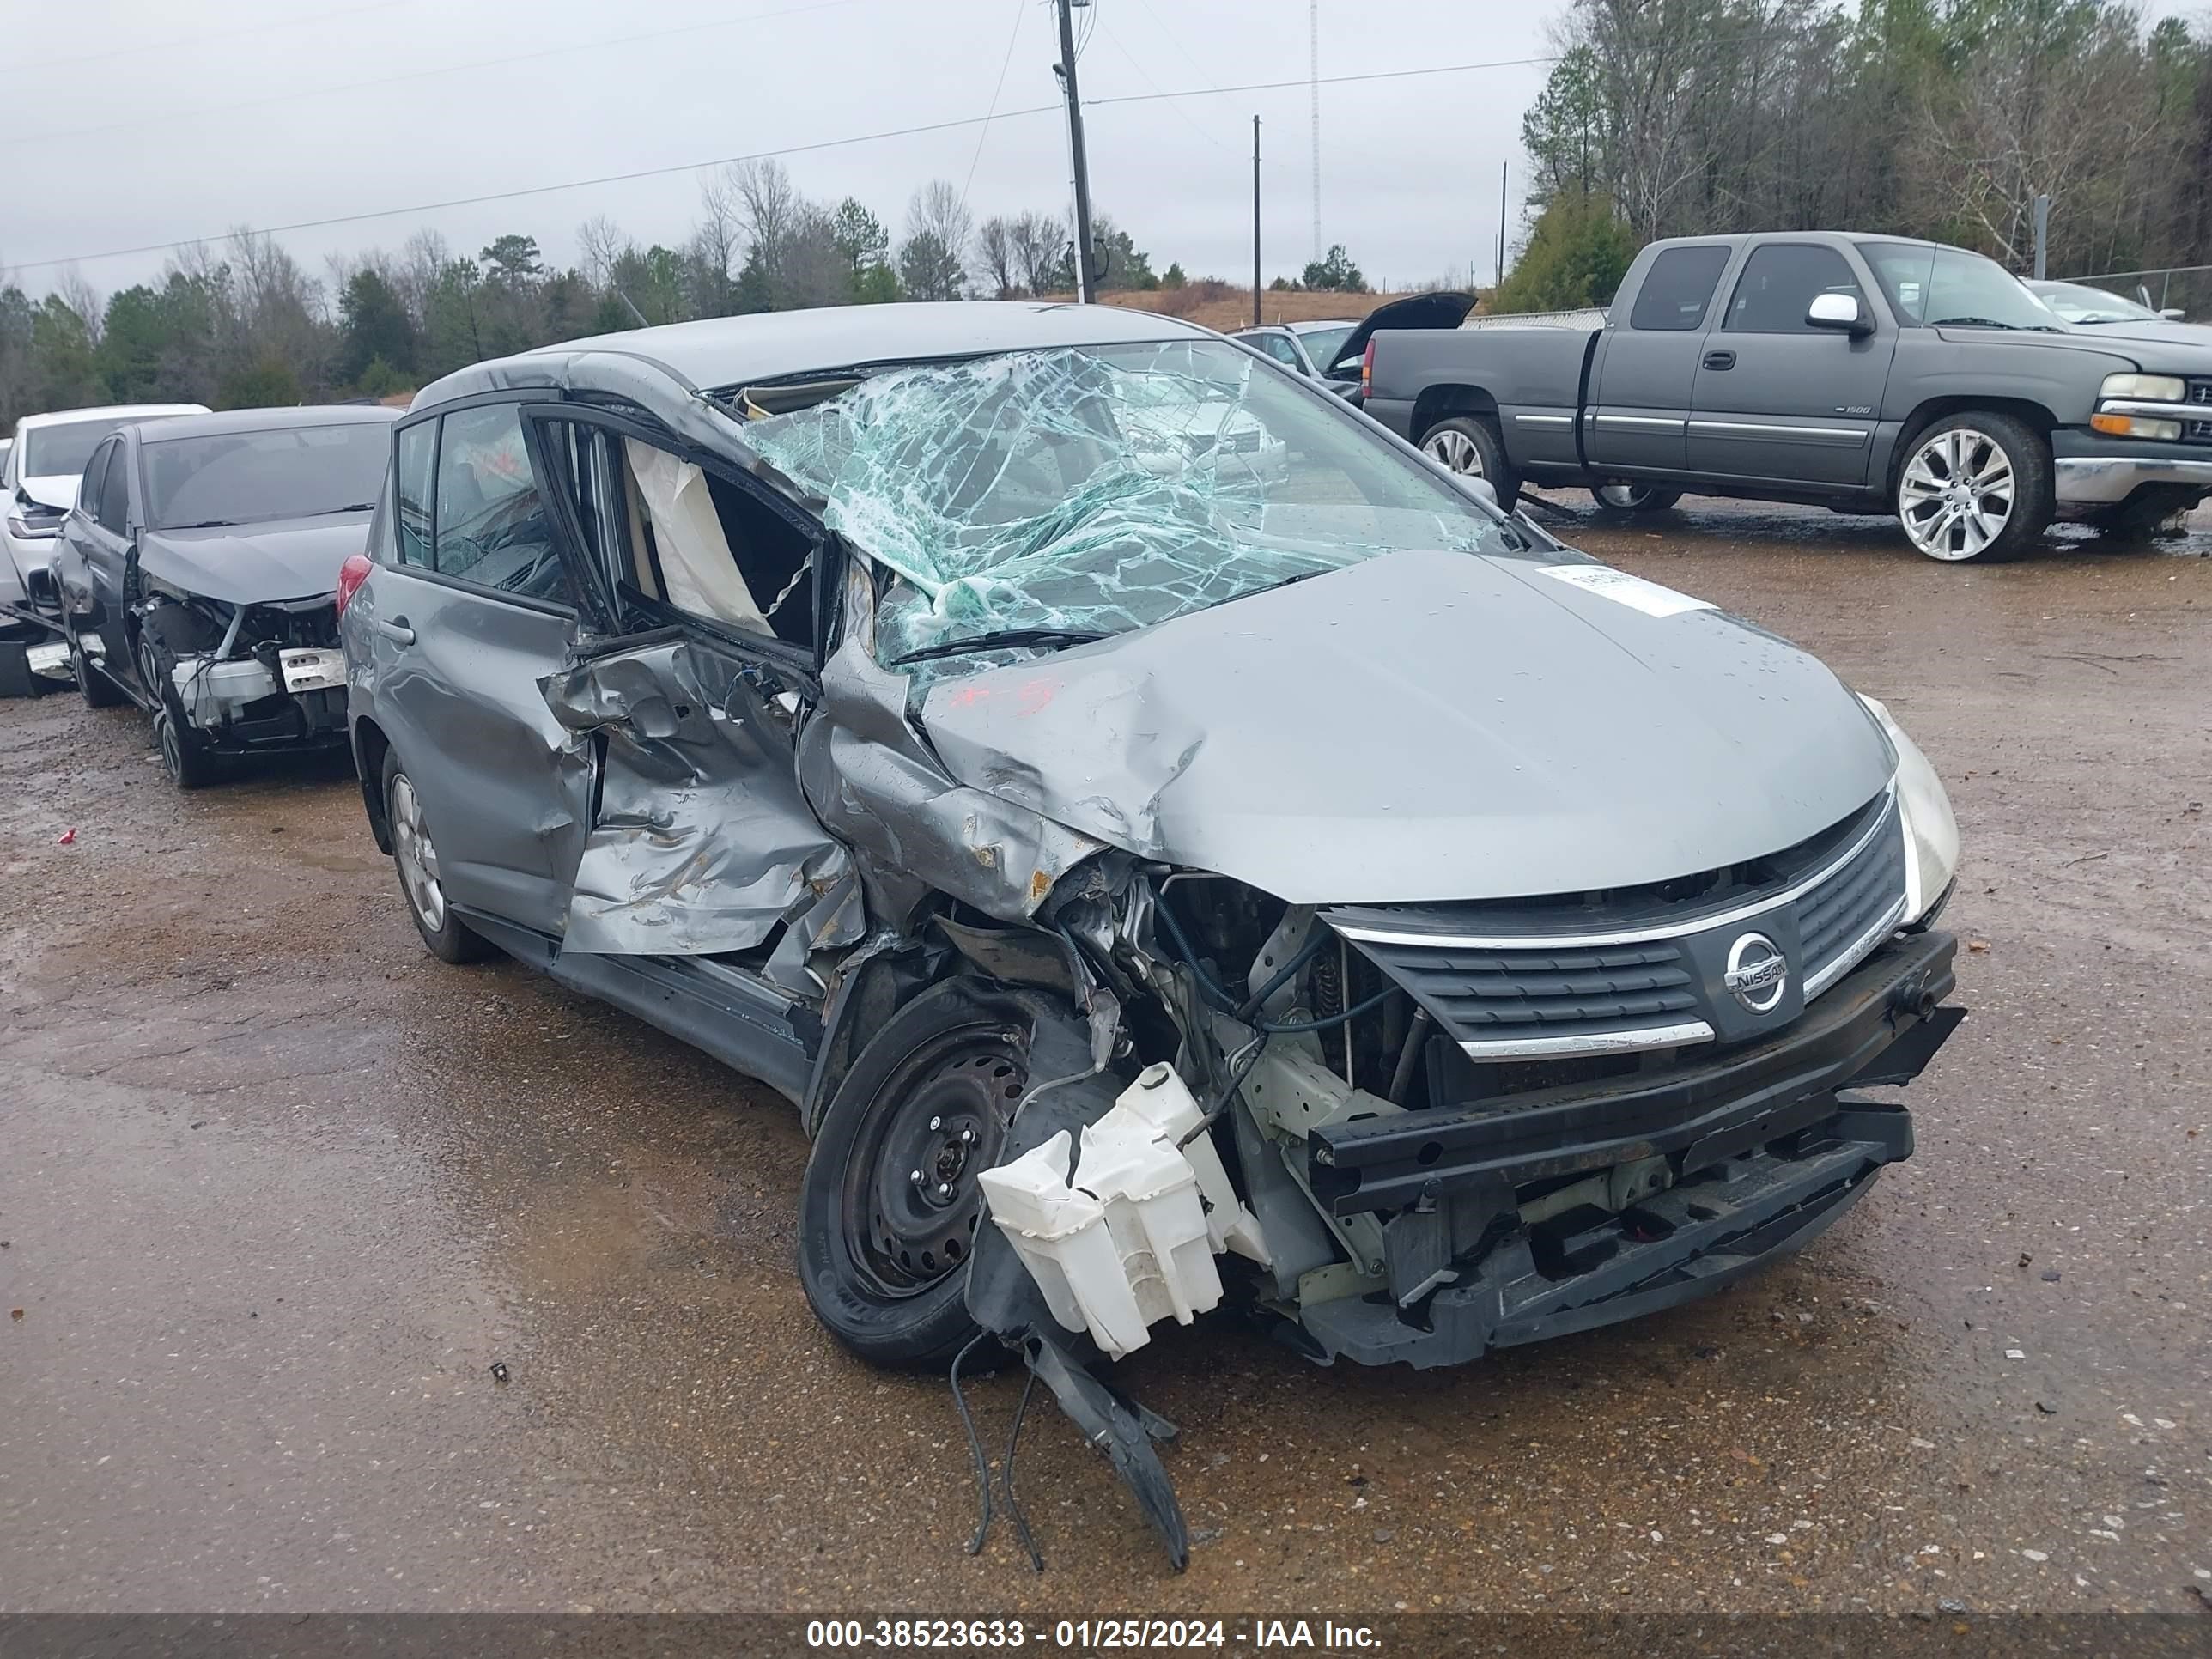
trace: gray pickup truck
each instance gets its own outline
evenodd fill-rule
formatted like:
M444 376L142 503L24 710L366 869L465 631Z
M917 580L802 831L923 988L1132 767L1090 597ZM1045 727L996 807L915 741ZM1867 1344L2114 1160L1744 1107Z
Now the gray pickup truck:
M1587 486L1602 506L1628 512L1663 509L1686 491L1897 514L1915 548L1939 561L1995 561L2016 555L2062 510L2119 530L2142 530L2212 494L2212 349L2121 328L2071 328L1995 261L1954 247L1871 235L1802 232L1665 240L1643 249L1600 326L1374 333L1364 364L1366 410L1455 471L1482 475L1509 505L1522 484Z

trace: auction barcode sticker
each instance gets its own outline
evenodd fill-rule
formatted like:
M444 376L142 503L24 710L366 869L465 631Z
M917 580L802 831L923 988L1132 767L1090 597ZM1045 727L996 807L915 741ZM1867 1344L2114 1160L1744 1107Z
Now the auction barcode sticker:
M1691 611L1717 609L1711 602L1687 595L1632 574L1601 565L1577 563L1540 568L1540 573L1658 618Z

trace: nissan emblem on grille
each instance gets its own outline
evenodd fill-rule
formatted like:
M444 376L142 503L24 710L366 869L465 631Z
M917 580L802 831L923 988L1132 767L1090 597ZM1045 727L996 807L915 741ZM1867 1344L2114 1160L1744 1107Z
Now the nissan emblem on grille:
M1739 937L1729 948L1723 983L1741 1006L1755 1015L1773 1012L1783 998L1790 977L1787 960L1778 947L1763 933L1747 933Z

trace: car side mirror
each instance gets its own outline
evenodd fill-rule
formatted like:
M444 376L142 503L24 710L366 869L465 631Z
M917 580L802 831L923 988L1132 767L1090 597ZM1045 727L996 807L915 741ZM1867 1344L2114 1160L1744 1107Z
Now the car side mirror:
M1845 332L1856 337L1872 332L1872 323L1865 317L1856 296L1845 293L1826 292L1816 295L1810 303L1806 319L1808 327Z
M2181 321L2185 319L2186 313L2185 309L2180 307L2168 307L2159 310L2158 314L2161 319L2173 321Z

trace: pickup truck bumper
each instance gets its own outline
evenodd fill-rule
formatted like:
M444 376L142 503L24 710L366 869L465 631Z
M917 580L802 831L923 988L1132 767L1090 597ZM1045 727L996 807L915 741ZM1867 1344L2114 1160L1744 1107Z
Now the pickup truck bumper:
M1815 1237L1863 1195L1882 1165L1911 1156L1914 1134L1905 1108L1844 1091L1912 1080L1954 1030L1965 1011L1938 1006L1953 988L1954 937L1931 931L1889 941L1812 1006L1787 1033L1660 1073L1642 1073L1592 1090L1360 1120L1317 1128L1309 1139L1309 1189L1334 1213L1390 1212L1383 1234L1388 1289L1303 1306L1303 1338L1312 1358L1428 1367L1462 1364L1491 1350L1604 1325L1711 1293ZM1611 1213L1593 1208L1533 1228L1520 1219L1528 1192L1607 1170L1656 1174L1663 1159L1667 1182Z
M2056 497L2060 505L2110 506L2124 501L2140 488L2156 485L2183 485L2212 495L2212 455L2203 446L2118 441L2081 431L2061 429L2052 434Z

